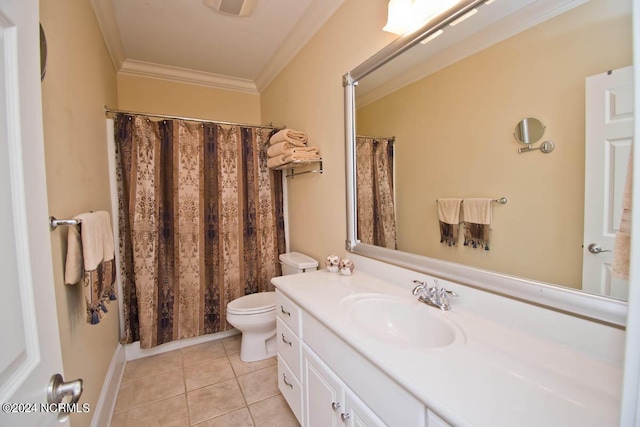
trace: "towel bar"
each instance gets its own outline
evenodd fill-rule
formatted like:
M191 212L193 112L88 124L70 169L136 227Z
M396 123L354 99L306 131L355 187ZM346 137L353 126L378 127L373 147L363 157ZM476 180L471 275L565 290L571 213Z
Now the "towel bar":
M318 159L310 160L295 160L279 166L272 168L274 170L289 170L289 173L284 176L287 178L292 177L309 173L323 173L323 164L322 157ZM308 170L300 172L295 172L294 169L301 167L310 165L313 164L319 164L317 169Z
M497 203L503 204L507 204L508 201L506 197L502 197L498 199L493 199L490 201ZM436 199L436 202L438 202L438 199Z
M70 226L77 225L81 224L81 220L77 219L56 219L55 217L51 216L49 218L49 223L51 231L55 230L58 226Z

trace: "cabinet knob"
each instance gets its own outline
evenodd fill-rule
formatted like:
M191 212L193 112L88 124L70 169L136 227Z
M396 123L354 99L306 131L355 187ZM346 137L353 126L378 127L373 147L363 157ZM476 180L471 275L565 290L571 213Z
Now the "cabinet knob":
M350 414L348 413L341 413L340 417L344 424L345 423L346 423L349 418L350 418Z
M338 410L341 406L342 405L338 402L332 402L332 404L331 405L334 412Z

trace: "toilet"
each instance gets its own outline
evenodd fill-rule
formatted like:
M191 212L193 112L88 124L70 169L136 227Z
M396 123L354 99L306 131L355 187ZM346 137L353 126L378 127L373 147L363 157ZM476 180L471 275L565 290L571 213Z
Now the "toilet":
M245 362L252 362L275 356L276 352L276 329L275 292L259 292L238 298L228 303L227 308L227 321L242 333L240 359ZM318 269L318 263L315 259L297 252L290 252L279 255L283 275L302 273Z

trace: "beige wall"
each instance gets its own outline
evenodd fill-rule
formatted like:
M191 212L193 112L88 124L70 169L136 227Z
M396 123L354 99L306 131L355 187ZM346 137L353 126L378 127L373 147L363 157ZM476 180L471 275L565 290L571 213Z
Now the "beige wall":
M79 213L94 210L111 211L104 110L104 105L116 105L116 77L90 4L87 0L69 0L65 1L41 1L40 8L41 21L46 33L48 44L48 59L46 76L42 84L47 187L50 214L59 218L69 218ZM66 251L66 227L61 227L51 233L51 242L57 305L65 379L84 378L84 390L81 401L91 404L92 413L72 415L72 426L89 426L108 367L118 343L118 324L117 305L111 302L109 315L97 325L89 325L86 320L86 308L81 285L69 286L63 282L63 268Z
M604 7L624 5L629 1L593 0L585 5L507 40L402 89L358 111L358 133L396 136L396 170L398 245L401 250L576 288L581 288L584 187L584 114L585 108L584 85L585 77L632 64L630 15L600 21ZM462 246L450 247L440 244L435 199L442 197L487 197L498 198L504 196L509 200L507 205L495 205L491 251L471 250ZM512 136L516 124L524 117L538 117L547 127L543 140L550 139L556 143L556 150L549 155L536 151L520 155L517 151L519 145Z
M118 108L124 110L198 118L222 121L228 121L253 124L261 124L260 111L260 95L242 92L218 89L196 85L173 82L160 79L118 74L117 82L118 90Z
M304 130L309 133L310 144L319 147L324 163L324 174L308 174L288 180L289 233L291 250L303 252L323 262L325 256L331 253L343 254L346 235L344 104L343 97L342 76L392 40L393 36L380 30L386 22L386 0L346 0L325 25L261 94L261 109L263 121L272 121L277 124L285 124L291 128Z

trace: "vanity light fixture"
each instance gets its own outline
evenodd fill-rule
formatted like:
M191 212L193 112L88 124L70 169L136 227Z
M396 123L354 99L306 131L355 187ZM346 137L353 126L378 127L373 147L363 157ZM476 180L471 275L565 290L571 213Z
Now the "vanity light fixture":
M388 6L388 19L386 24L383 28L384 31L394 33L399 35L405 33L411 25L412 17L412 0L390 0Z
M462 0L441 0L437 1L431 0L389 0L388 9L388 20L383 30L400 35L413 31L423 26L432 19L452 8Z

